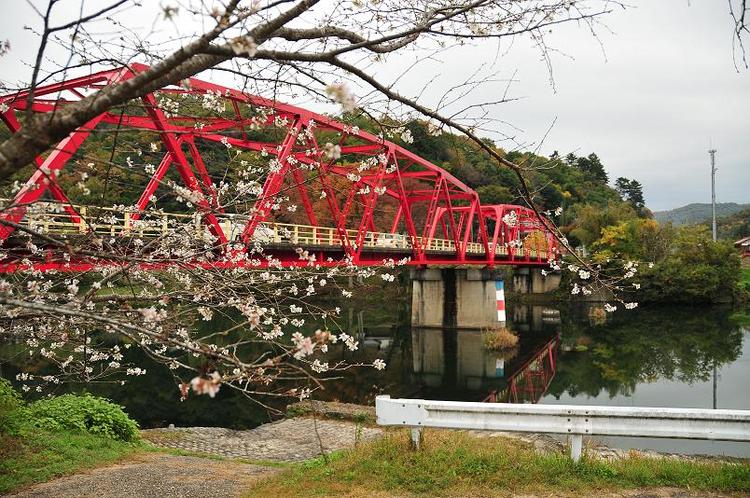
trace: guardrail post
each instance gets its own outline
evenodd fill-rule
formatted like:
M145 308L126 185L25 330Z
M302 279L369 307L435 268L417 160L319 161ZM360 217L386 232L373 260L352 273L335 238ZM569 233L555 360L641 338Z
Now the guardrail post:
M570 449L571 457L574 463L578 463L580 459L582 452L582 440L583 436L579 434L573 434L571 437L571 447Z
M410 432L411 432L411 441L412 449L419 450L421 446L422 432L422 428L412 428Z

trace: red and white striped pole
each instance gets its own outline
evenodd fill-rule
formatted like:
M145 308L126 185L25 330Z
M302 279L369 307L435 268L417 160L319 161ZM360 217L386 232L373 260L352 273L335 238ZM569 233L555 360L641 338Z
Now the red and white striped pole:
M504 281L495 281L496 293L497 315L497 320L500 322L505 322L506 320L505 302L504 289Z

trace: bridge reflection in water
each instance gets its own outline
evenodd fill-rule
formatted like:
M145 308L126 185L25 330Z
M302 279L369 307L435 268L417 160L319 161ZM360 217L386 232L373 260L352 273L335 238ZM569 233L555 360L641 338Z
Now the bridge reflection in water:
M511 349L500 351L489 350L484 346L481 329L471 329L413 328L411 332L412 368L415 383L422 386L418 395L427 399L498 402L537 403L549 387L556 372L558 350L561 342L559 312L548 308L515 306L512 327L519 337L519 344Z

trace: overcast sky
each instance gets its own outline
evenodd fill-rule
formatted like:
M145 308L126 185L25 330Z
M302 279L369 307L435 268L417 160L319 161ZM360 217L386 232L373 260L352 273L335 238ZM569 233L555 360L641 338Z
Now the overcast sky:
M710 202L709 140L717 150L717 198L719 202L750 202L750 70L736 71L732 58L732 25L726 1L631 0L632 8L611 14L606 21L608 29L598 29L599 42L583 27L568 25L554 31L549 38L551 45L567 55L553 55L554 89L549 82L549 73L538 52L528 40L517 40L512 47L501 45L498 50L505 54L494 66L500 79L514 78L510 95L521 100L493 108L493 117L516 126L515 140L548 155L554 150L581 155L597 152L613 180L620 175L636 179L643 183L648 207L655 210L669 209L693 202ZM435 73L441 76L433 85L437 96L441 89L461 81L484 61L496 60L498 45L488 43L478 47L468 47L442 54L400 80L400 89L408 95L416 93ZM10 40L13 50L0 60L0 77L4 80L29 80L29 71L19 62L32 60L38 42L22 25L39 25L26 3L18 0L8 6L0 20L2 38ZM418 54L406 54L376 69L383 78L398 77ZM495 100L504 92L507 82L496 82L478 88L470 101ZM159 3L146 1L154 9Z

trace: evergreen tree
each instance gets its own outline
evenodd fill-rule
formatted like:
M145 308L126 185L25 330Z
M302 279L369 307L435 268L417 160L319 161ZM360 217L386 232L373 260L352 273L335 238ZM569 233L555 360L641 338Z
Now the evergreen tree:
M636 210L640 216L643 216L645 211L645 200L643 194L643 188L640 182L622 177L618 177L615 183L615 189L625 201L629 202Z
M594 180L604 183L608 183L608 176L605 169L597 155L594 152L585 157L581 157L577 159L576 164L577 167L588 176Z

